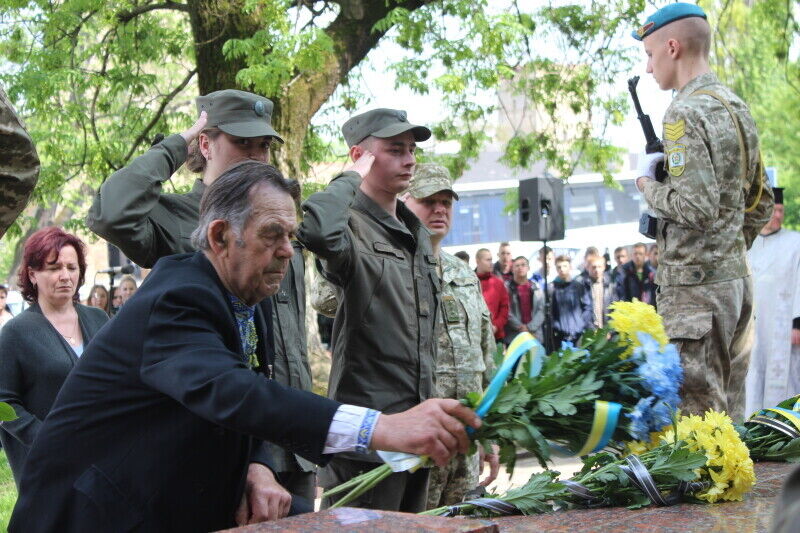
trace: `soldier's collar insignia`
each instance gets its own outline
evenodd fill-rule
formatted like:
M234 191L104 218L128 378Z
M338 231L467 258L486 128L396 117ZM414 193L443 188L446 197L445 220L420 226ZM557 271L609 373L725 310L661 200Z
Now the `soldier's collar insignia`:
M637 33L640 38L645 36L644 35L651 29L652 29L655 24L655 22L650 22L640 27L637 31Z
M683 118L674 123L664 123L664 134L665 140L672 141L676 141L683 137L685 133L685 122Z

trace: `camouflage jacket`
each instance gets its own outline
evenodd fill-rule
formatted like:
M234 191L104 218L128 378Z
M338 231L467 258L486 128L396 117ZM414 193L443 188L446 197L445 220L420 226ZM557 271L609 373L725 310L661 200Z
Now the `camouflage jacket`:
M489 311L483 298L478 277L463 261L452 255L442 251L439 256L442 270L442 313L438 335L438 345L436 369L437 390L441 396L459 399L463 398L470 392L482 390L488 382L488 378L493 368L493 355L496 348Z
M0 87L0 152L3 156L0 160L0 224L0 237L2 237L26 205L27 201L37 182L40 168L40 162L34 145L22 122L15 113L4 91Z
M663 127L665 158L668 176L663 183L647 180L643 187L644 196L658 217L657 241L660 253L656 284L668 286L703 284L740 278L750 274L745 254L760 229L770 218L774 199L761 164L757 130L747 106L711 72L695 78L679 91L665 114ZM728 110L723 100L730 104L732 115ZM716 95L702 94L705 90Z

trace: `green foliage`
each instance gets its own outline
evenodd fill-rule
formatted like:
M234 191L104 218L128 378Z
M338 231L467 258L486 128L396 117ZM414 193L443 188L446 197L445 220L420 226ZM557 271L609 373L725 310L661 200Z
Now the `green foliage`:
M17 499L17 491L13 476L4 451L0 451L0 530L6 531L10 517Z
M4 402L0 402L0 421L12 421L18 418L15 411L12 406Z
M797 154L797 133L800 128L800 61L796 52L790 53L791 47L796 45L800 27L797 20L796 3L779 0L764 0L756 2L717 0L705 0L698 3L709 13L711 26L717 30L713 34L711 57L713 68L723 82L729 85L749 106L759 130L761 147L765 165L777 167L779 184L788 188L785 198L785 226L800 230L800 163Z

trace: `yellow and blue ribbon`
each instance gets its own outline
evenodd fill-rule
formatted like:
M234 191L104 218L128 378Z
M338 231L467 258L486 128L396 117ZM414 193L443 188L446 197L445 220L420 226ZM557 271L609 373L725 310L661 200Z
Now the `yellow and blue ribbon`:
M555 455L562 457L567 457L582 456L603 450L611 439L617 427L622 408L622 405L616 402L612 402L596 400L593 423L586 441L582 447L576 452L554 443L550 443L551 452Z
M527 353L531 359L530 370L530 378L538 375L542 366L545 354L543 346L529 332L523 332L516 336L506 351L506 357L485 391L475 411L480 418L484 417L488 412L501 391L520 358Z

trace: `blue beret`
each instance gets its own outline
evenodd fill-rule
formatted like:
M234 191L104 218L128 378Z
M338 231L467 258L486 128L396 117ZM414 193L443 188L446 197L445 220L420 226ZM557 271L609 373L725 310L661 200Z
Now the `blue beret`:
M707 17L702 8L695 4L679 2L670 4L660 9L648 17L643 25L637 30L632 32L632 36L639 41L659 29L673 22L684 18L693 17L699 17L706 19Z

